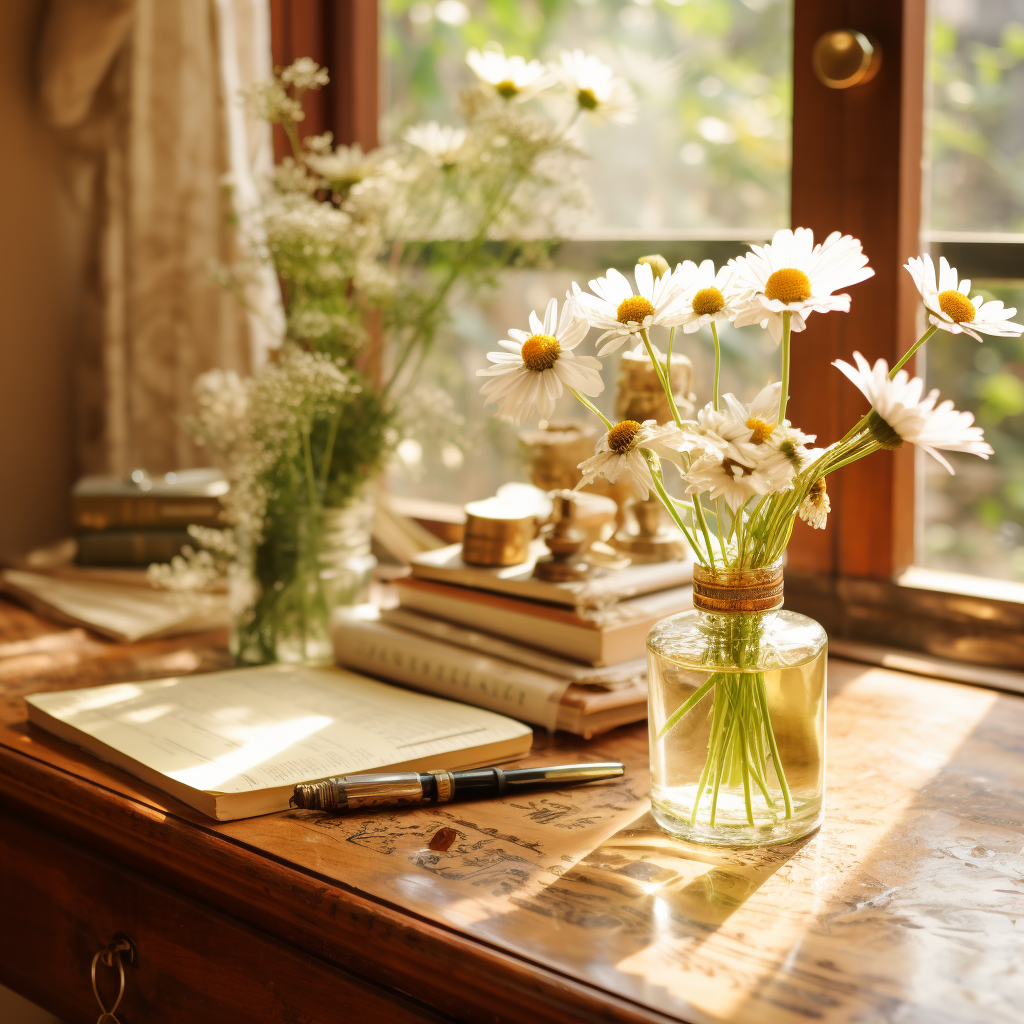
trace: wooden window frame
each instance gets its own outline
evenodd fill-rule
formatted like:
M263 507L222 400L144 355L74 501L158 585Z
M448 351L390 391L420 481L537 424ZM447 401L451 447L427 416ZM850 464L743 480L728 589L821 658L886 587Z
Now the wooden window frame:
M919 295L903 265L922 250L922 172L927 0L794 0L791 223L812 228L819 240L836 228L861 239L876 276L854 287L850 314L814 314L805 332L795 335L790 409L793 420L825 444L840 436L864 411L863 397L830 363L858 351L872 361L881 356L892 365L924 330ZM910 648L947 658L1015 668L1024 667L1024 586L914 569L915 450L908 445L853 464L828 480L832 511L827 531L814 531L798 520L788 554L787 605L819 618L835 639ZM308 103L304 135L333 130L337 142L377 146L380 89L378 0L270 0L275 65L306 54L331 68L332 83ZM881 47L882 65L873 81L847 90L831 90L816 80L811 63L812 46L825 31L847 28L862 31ZM975 268L1020 266L1024 247L954 237L931 239L932 253L969 254ZM742 238L709 240L703 232L656 244L670 258L720 258ZM582 249L623 258L651 250L651 241L569 241L555 261L570 260Z

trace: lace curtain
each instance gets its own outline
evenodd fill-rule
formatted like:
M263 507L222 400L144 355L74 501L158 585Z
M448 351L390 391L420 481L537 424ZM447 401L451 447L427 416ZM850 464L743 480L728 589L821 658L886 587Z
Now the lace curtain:
M247 118L237 91L255 80L270 76L269 0L55 0L46 26L41 51L41 98L47 119L62 131L68 150L67 184L82 215L87 281L78 349L76 428L77 461L80 472L125 474L140 466L155 474L204 462L182 427L196 375L215 366L247 373L276 344L281 320L279 291L269 269L257 274L241 302L215 281L216 268L239 260L257 239L249 212L256 198L258 177L273 165L270 131Z

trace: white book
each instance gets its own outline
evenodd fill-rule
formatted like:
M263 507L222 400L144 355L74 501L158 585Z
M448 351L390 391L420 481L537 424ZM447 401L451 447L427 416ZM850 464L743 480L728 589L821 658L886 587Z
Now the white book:
M27 696L30 722L92 753L218 820L232 820L286 809L296 784L332 776L377 771L456 770L507 761L529 753L533 731L522 723L487 710L410 691L336 668L274 665L136 683L123 683Z
M621 725L645 719L647 710L646 679L611 690L598 691L557 676L382 621L373 607L340 610L331 621L336 660L343 665L414 688L488 708L549 729L561 729L588 737Z
M537 559L549 553L543 540L531 541L528 559L518 565L503 567L485 567L468 564L461 558L462 546L457 544L416 555L411 561L411 570L414 577L557 604L580 610L603 607L625 599L685 585L692 581L693 557L650 564L634 564L621 569L595 568L592 577L581 581L552 582L536 578L533 573Z
M507 639L404 608L381 609L380 620L385 623L426 636L531 668L559 679L565 679L582 686L613 690L628 686L646 685L647 673L647 660L646 656L603 667L586 665Z

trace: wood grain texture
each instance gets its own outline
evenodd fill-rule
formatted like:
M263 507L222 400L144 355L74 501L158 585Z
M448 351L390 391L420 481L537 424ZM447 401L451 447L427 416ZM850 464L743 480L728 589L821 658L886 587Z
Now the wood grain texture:
M0 801L21 818L31 818L214 911L223 912L336 967L464 1021L720 1021L950 1024L1018 1022L1024 1010L1024 863L1020 833L1024 820L1024 707L1022 698L832 660L830 671L827 825L816 835L787 847L733 854L684 846L654 829L648 814L645 729L626 727L587 745L571 738L539 739L534 763L572 757L625 760L623 781L505 801L337 817L298 810L229 824L206 821L167 797L28 727L17 699L0 709ZM457 833L446 852L429 848L441 827ZM30 685L5 677L6 693L44 687L38 674Z
M819 241L836 228L860 239L876 276L851 288L851 312L811 315L806 332L794 336L790 416L824 446L838 439L867 409L862 395L829 364L858 350L872 362L882 356L891 364L916 340L920 302L912 280L902 264L920 252L921 176L924 90L925 0L795 0L794 11L792 224L812 228ZM914 451L908 445L895 452L878 453L828 478L832 509L828 531L815 531L798 522L788 558L793 569L889 579L913 560ZM883 51L880 72L869 84L844 90L827 89L813 74L810 51L822 33L837 29L856 29L874 38Z

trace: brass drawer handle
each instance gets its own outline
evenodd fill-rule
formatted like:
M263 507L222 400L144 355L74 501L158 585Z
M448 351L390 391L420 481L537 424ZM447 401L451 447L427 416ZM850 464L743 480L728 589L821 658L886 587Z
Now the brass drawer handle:
M137 966L138 957L135 945L126 935L118 934L112 942L95 954L91 964L91 978L93 990L101 1011L97 1024L119 1024L115 1012L123 998L125 987L124 965L126 959L130 966ZM108 1011L99 992L97 982L97 967L99 963L112 968L116 966L119 973L119 992L112 1006Z

